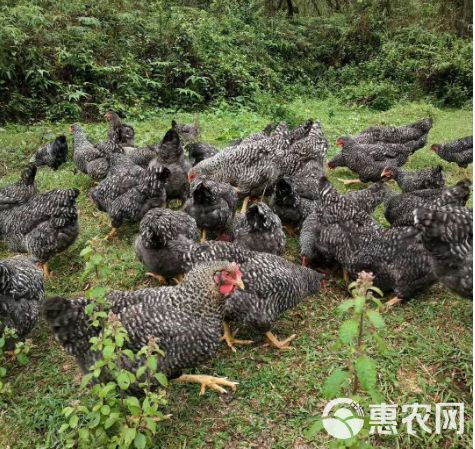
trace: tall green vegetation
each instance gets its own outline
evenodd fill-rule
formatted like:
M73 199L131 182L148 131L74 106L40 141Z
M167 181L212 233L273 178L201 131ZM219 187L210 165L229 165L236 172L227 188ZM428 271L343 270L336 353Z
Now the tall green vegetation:
M384 110L402 99L412 100L427 97L438 105L461 106L470 100L472 87L472 42L466 37L471 15L470 3L463 0L425 2L421 0L397 0L393 2L332 0L291 0L292 14L289 18L288 2L275 0L129 0L60 1L56 0L1 0L0 18L0 122L46 119L95 119L106 109L126 110L137 116L141 110L169 107L193 110L225 101L253 108L263 96L291 97L296 94L339 96L344 102Z

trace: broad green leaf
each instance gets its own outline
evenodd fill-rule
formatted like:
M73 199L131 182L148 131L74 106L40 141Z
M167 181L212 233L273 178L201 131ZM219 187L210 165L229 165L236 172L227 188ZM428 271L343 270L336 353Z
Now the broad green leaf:
M65 423L64 423L60 426L59 431L59 433L63 433L65 431L69 428L69 424Z
M305 438L309 440L313 439L314 436L323 429L323 424L321 420L322 419L316 419L310 427L305 433Z
M134 440L134 445L136 449L144 449L146 446L147 441L146 436L142 433L137 433Z
M380 329L385 327L385 323L383 318L380 313L374 310L367 310L366 314L371 323L375 328Z
M384 340L378 334L374 333L373 336L374 339L376 343L378 349L381 354L383 354L387 353L388 349L388 348Z
M344 312L348 310L352 307L354 306L354 299L349 299L344 301L338 305L337 310L340 312Z
M134 441L136 434L136 430L135 428L123 427L121 433L124 441L125 447L129 447L132 442Z
M115 424L118 420L120 416L119 413L114 412L109 415L104 424L104 428L107 429L108 429Z
M155 372L157 368L157 358L154 356L149 356L147 360L147 365L149 369L153 372Z
M369 392L375 389L376 385L376 380L377 374L376 365L375 361L366 355L363 355L358 357L355 363L355 370L359 381L364 390Z
M359 325L357 321L353 319L351 319L343 322L339 330L339 337L343 343L349 344L356 338L359 329Z
M337 369L328 377L324 383L323 388L323 394L325 398L329 399L339 397L342 389L348 381L349 377L349 372L341 369Z
M109 415L111 410L109 406L110 405L104 404L106 405L103 405L100 409L101 414L105 415Z
M155 377L160 384L164 387L167 387L168 385L168 380L166 376L162 373L159 373L155 374Z
M125 390L130 386L130 382L128 374L124 371L121 371L116 380L118 385L120 389Z
M17 354L16 358L20 365L25 365L27 364L29 359L28 358L26 354L22 353L18 354Z
M72 415L69 420L69 426L72 428L76 428L78 424L79 420L78 416L76 415Z

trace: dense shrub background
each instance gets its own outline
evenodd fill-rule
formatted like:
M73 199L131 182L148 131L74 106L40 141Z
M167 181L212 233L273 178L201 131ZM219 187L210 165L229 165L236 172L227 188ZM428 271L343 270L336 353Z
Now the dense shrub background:
M381 2L375 0L294 2L298 12L291 17L275 2L268 0L189 0L179 1L157 0L71 0L67 2L56 0L0 0L0 122L46 119L96 119L104 110L111 108L137 115L144 110L174 107L190 110L202 108L223 101L254 107L263 99L288 97L299 94L315 96L335 95L345 102L385 111L397 101L427 98L435 104L460 107L470 100L472 95L472 43L458 17L457 0L453 9L446 9L451 2L400 0Z

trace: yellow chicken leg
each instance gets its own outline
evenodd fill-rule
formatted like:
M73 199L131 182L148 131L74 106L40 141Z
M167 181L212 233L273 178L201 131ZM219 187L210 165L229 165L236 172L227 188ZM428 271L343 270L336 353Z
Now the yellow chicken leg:
M286 230L289 237L294 237L296 234L296 229L290 226L286 225L284 226Z
M224 336L220 339L226 341L226 342L230 349L234 352L236 352L236 347L235 349L234 344L239 345L248 345L254 343L254 341L250 340L241 340L235 339L235 335L236 333L233 334L228 323L224 322L223 324L224 330Z
M241 210L241 214L242 214L246 213L248 206L250 198L249 196L246 196L243 201L243 202Z
M227 393L227 391L224 387L230 388L231 390L235 391L238 383L227 380L227 378L222 378L206 375L198 375L186 374L174 379L174 382L181 383L197 383L201 385L200 391L200 395L204 394L207 388L216 391L220 393Z
M177 283L175 284L179 284L183 281L184 277L184 274L178 274L178 275L173 278L173 280Z
M49 271L48 263L44 263L42 266L44 278L46 279L50 279L52 276L52 272Z
M167 283L166 278L162 276L151 272L147 272L146 275L151 277L158 281L160 285L163 285Z
M393 297L384 304L384 311L388 311L389 310L398 304L400 304L403 300L403 299L396 296Z
M200 242L202 243L206 241L207 236L206 229L202 229L201 234Z
M339 178L337 179L345 185L358 184L362 182L358 179L341 179Z
M290 349L289 345L291 341L295 339L297 335L295 334L292 335L286 339L281 341L270 331L269 331L265 333L266 340L267 339L268 340L268 344L273 347L280 350Z
M110 240L108 241L114 240L117 234L117 229L114 227L112 227L111 231L109 233L105 238L105 240Z

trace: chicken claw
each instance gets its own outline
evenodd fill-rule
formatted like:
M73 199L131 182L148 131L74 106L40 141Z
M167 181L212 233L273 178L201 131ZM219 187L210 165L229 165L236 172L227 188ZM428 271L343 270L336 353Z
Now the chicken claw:
M341 179L339 178L337 179L345 185L357 184L361 183L360 179Z
M295 334L292 335L286 339L281 341L279 341L277 337L270 331L269 331L265 333L265 336L269 343L267 344L277 349L282 350L287 349L291 349L289 346L291 341L295 339L297 335Z
M221 337L221 341L226 341L226 342L230 349L234 352L236 352L236 347L235 349L234 344L239 345L248 345L254 343L254 341L252 340L241 340L235 339L235 336L237 332L233 333L232 332L228 323L224 322L223 324L224 330L224 334L222 338Z
M189 374L183 375L173 380L176 382L181 383L199 383L201 386L200 391L200 395L204 394L207 388L211 389L220 393L227 393L227 390L222 387L227 387L234 391L236 390L236 386L238 383L227 380L227 378L222 378L206 375L196 375Z
M396 296L393 297L384 304L384 310L385 312L389 310L398 304L400 304L403 300L403 299Z
M146 275L151 277L158 281L160 285L163 285L167 283L166 278L162 276L151 272L147 272Z
M177 285L181 283L182 282L184 278L184 274L179 274L172 279L174 280Z
M112 227L111 231L109 233L105 238L105 240L110 240L108 241L114 240L117 234L117 229L114 227Z
M241 210L240 212L241 214L245 214L247 210L250 198L249 196L246 196L243 201Z

